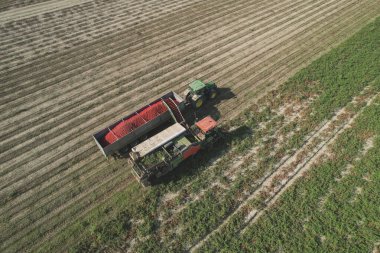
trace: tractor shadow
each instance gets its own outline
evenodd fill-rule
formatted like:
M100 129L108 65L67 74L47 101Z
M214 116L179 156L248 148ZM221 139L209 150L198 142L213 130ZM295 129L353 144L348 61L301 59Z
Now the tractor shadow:
M183 162L176 168L172 171L165 175L159 178L152 181L152 185L166 185L175 183L181 180L193 180L204 171L206 171L216 160L220 158L231 150L232 144L244 139L245 138L250 135L252 135L252 129L246 126L241 126L231 131L222 130L222 138L210 148L202 150L195 156Z
M191 125L207 116L212 116L215 120L219 120L221 118L221 114L218 108L217 107L221 102L236 98L236 95L232 92L230 88L218 88L218 96L213 99L206 102L205 103L201 108L189 110L189 112L184 115L185 118L189 125Z

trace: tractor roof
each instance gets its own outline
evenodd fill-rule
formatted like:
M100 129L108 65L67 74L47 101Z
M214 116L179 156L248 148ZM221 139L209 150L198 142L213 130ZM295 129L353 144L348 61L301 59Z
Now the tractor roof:
M195 123L197 127L201 129L204 133L206 133L217 126L217 122L210 116L208 116Z
M202 81L198 80L193 81L192 83L190 83L189 87L194 91L196 92L197 91L204 89L206 85Z

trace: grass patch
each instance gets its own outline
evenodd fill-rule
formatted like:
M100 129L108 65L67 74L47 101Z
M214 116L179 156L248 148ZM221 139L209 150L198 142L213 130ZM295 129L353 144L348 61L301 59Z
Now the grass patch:
M241 221L243 217L237 218L237 222L231 223L209 241L200 251L209 252L222 249L226 252L235 252L243 250L247 252L276 252L280 251L291 252L307 251L314 252L351 252L351 249L356 249L352 252L368 252L376 241L380 239L378 231L380 224L376 218L380 216L379 202L373 197L380 184L378 169L380 165L379 155L380 151L380 97L359 117L353 127L345 131L337 140L332 148L333 156L327 161L314 166L311 172L284 194L277 205L270 212L251 227L242 236L238 236L241 229ZM366 154L362 154L368 136L376 136L373 147ZM352 173L337 182L346 168L351 168ZM347 244L346 239L350 240L351 245ZM324 202L320 200L328 198ZM353 164L353 168L348 166ZM325 206L321 210L321 205Z

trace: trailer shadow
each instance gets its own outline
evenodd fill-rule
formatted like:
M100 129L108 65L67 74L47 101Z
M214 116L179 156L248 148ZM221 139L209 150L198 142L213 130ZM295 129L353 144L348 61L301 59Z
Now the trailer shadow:
M206 150L202 151L193 157L184 161L176 168L172 171L165 175L159 178L152 181L152 185L165 185L169 184L174 183L181 180L191 180L198 175L209 168L216 160L220 158L232 149L232 143L243 139L252 134L252 129L246 126L241 126L231 131L222 131L222 138L216 143L211 147Z
M236 98L236 95L232 92L230 88L218 88L218 93L217 97L211 100L206 102L201 108L192 110L184 115L186 122L190 125L194 124L197 121L209 115L213 117L215 120L219 120L221 118L221 114L218 108L217 107L221 102L232 99Z

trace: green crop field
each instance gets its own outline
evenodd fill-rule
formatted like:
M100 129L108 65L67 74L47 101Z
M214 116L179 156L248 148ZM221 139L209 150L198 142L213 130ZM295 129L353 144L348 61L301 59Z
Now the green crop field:
M379 196L380 186L380 96L377 96L371 105L364 109L349 129L345 130L333 143L328 158L318 161L304 177L284 193L281 198L255 225L251 226L242 233L236 233L238 226L232 225L227 232L214 237L205 247L205 251L215 252L223 249L227 252L239 252L242 248L245 251L262 252L371 252L380 245L380 200Z
M72 251L119 250L129 250L133 252L179 252L183 251L208 252L368 252L378 247L380 240L380 170L380 43L380 19L378 18L348 40L300 71L277 89L271 92L226 125L229 130L224 140L208 154L187 162L158 185L144 189L136 183L132 183L105 204L92 211L83 219L70 226L39 250L44 251L54 250L58 242L76 243Z

